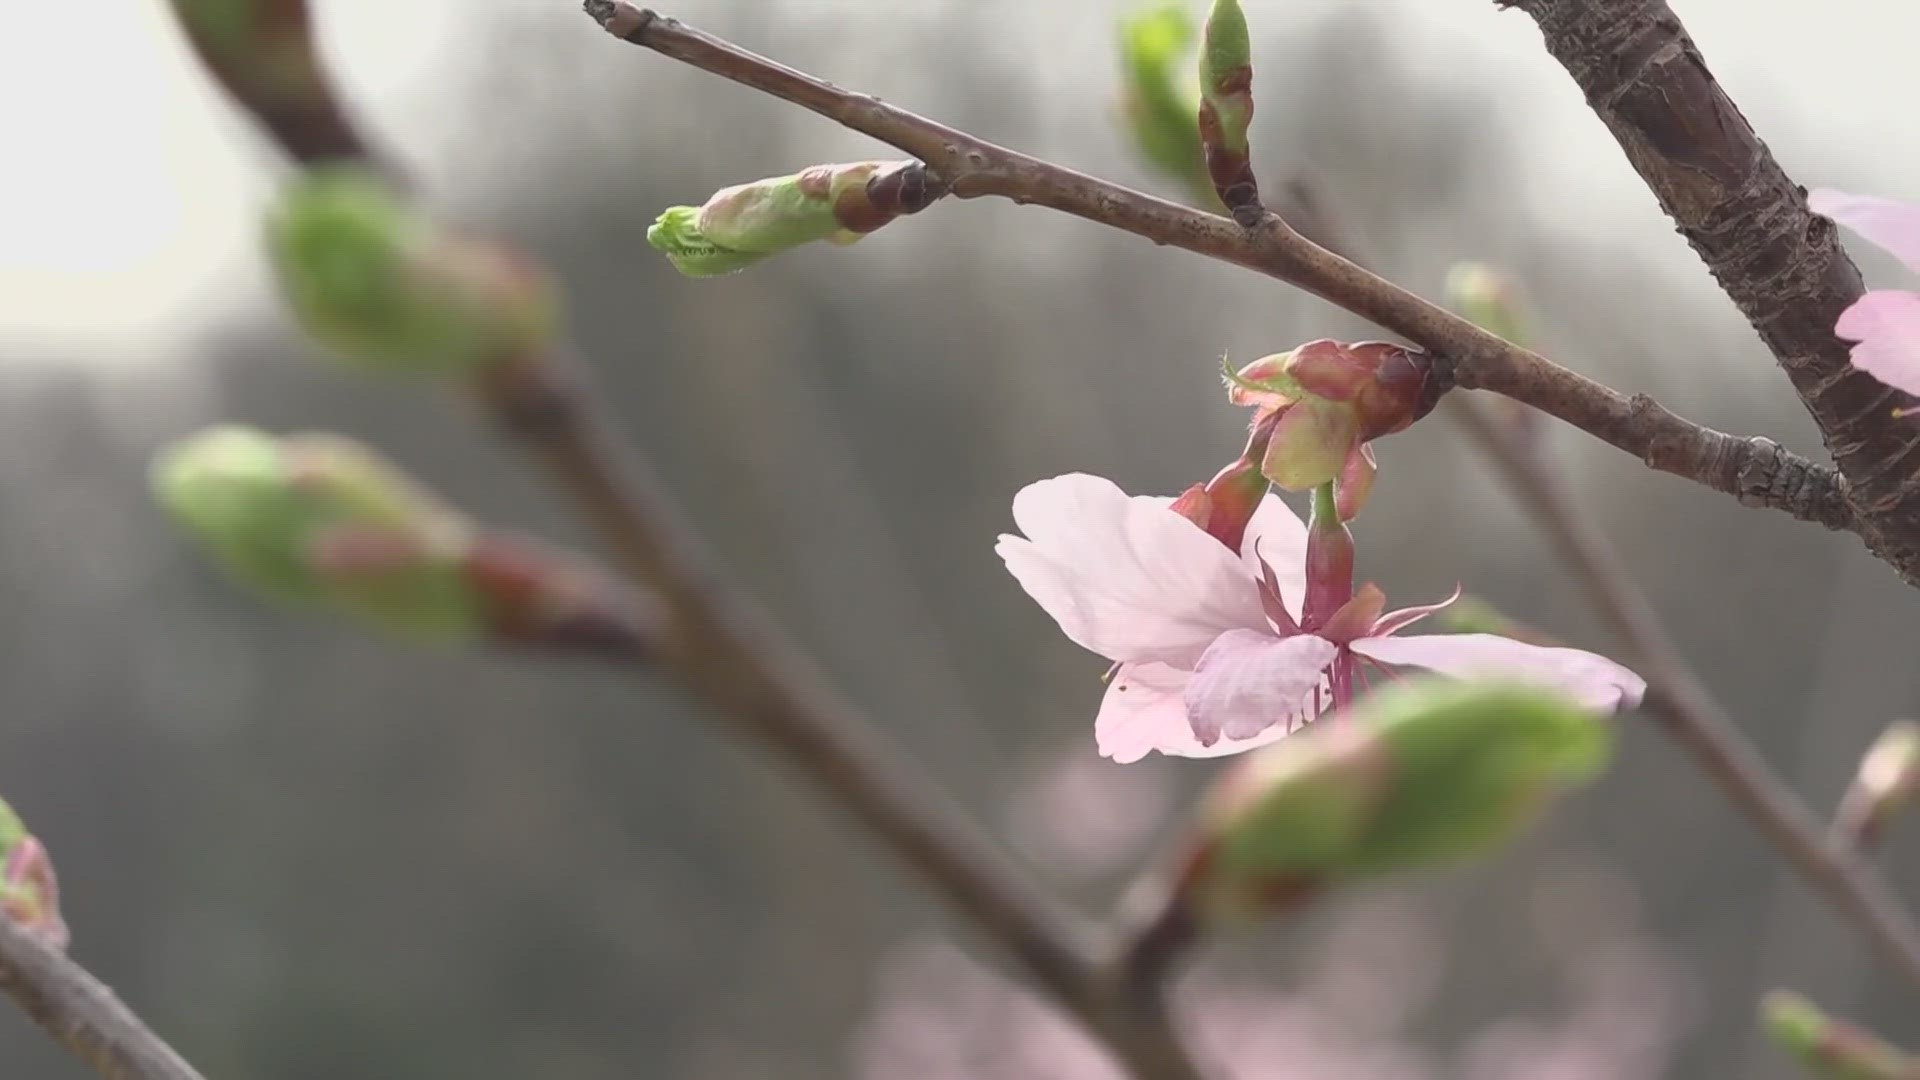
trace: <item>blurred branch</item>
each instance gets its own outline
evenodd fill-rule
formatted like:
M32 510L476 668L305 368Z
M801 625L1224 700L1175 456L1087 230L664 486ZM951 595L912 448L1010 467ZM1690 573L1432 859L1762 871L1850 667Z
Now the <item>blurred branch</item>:
M1535 449L1523 446L1472 401L1461 400L1453 413L1477 444L1494 460L1517 498L1546 533L1560 558L1586 591L1590 602L1629 649L1650 689L1642 708L1656 717L1743 815L1790 861L1809 885L1868 937L1909 982L1920 988L1920 930L1875 872L1861 862L1848 846L1827 840L1813 814L1769 766L1682 657L1657 614L1603 533L1582 513L1562 474Z
M1448 359L1458 386L1512 396L1634 455L1648 465L1734 496L1746 505L1769 507L1838 530L1855 528L1843 485L1833 471L1784 450L1769 439L1735 437L1684 420L1644 395L1627 396L1494 335L1308 240L1276 215L1269 214L1253 229L1013 151L856 92L848 91L623 0L586 0L585 9L617 37L787 101L896 147L924 161L961 198L992 196L1043 206L1252 270L1298 286Z
M1501 7L1518 7L1537 21L1549 52L1564 65L1660 203L1776 358L1836 459L1869 546L1910 584L1920 584L1920 440L1894 412L1920 403L1850 365L1848 345L1833 333L1839 315L1864 294L1860 274L1841 248L1832 223L1810 213L1803 190L1790 179L1713 76L1685 28L1665 0L1495 0Z
M0 990L61 1046L107 1080L203 1080L200 1074L145 1024L105 985L34 931L0 915Z
M717 575L662 486L615 433L570 346L498 363L472 386L497 425L523 445L592 527L624 576L658 603L660 622L645 658L749 737L782 756L823 794L922 875L980 930L1009 951L1039 986L1101 1039L1138 1080L1202 1080L1156 995L1148 1007L1117 1001L1099 982L1094 941L1086 926L1039 890L920 769L831 688L785 636ZM290 112L254 78L237 76L232 65L209 67L294 158L313 166L345 156L379 165L368 141L347 123L321 68L303 3L256 10L270 43L296 42L301 110ZM230 25L210 18L203 0L174 0L202 55L219 56ZM307 119L317 114L335 118L326 141L313 140Z

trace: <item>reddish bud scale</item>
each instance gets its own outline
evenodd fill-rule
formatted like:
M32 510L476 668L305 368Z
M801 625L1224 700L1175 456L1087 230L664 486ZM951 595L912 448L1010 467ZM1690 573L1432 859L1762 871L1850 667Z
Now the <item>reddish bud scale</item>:
M505 647L543 652L628 659L645 654L647 622L613 583L563 557L530 544L495 536L483 536L474 543L465 564L467 574L484 601L490 640Z
M885 166L868 178L863 185L848 185L834 198L833 213L837 222L850 232L861 234L873 232L897 218L923 211L945 193L921 161L904 161ZM803 192L812 197L824 199L832 196L835 166L817 166L801 173L797 181Z
M1249 218L1256 222L1263 209L1249 149L1244 145L1236 149L1228 146L1219 113L1211 101L1203 101L1199 115L1199 124L1207 173L1222 204L1236 220L1246 224ZM1236 70L1236 77L1220 83L1220 93L1243 95L1245 99L1245 114L1250 117L1253 110L1251 92L1252 70L1247 67Z

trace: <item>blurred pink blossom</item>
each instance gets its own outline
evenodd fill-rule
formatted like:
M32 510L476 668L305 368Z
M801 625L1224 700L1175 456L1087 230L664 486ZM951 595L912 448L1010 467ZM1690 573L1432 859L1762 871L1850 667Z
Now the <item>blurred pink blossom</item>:
M1489 634L1392 637L1436 608L1384 612L1384 597L1372 585L1353 593L1349 547L1343 585L1318 568L1339 560L1317 557L1306 528L1281 500L1269 494L1254 515L1236 553L1159 498L1130 496L1104 478L1074 473L1029 485L1014 498L1013 518L1024 536L1002 535L996 548L1011 572L1071 640L1119 665L1095 721L1099 752L1124 764L1153 752L1190 757L1216 757L1266 745L1319 714L1324 694L1340 705L1358 662L1414 666L1461 677L1511 677L1553 686L1598 709L1633 707L1645 689L1641 678L1608 659L1578 650L1540 647ZM1335 595L1338 603L1316 603L1316 597Z
M1422 1047L1404 1034L1436 997L1446 964L1444 934L1416 903L1404 898L1355 901L1316 937L1321 945L1300 986L1263 988L1202 970L1182 982L1174 1004L1195 1052L1217 1080L1630 1080L1653 1080L1664 1073L1676 1041L1690 1023L1690 984L1683 972L1629 922L1601 922L1592 927L1555 927L1555 970L1564 986L1558 1015L1503 1018L1468 1038L1453 1055ZM853 1076L864 1080L1126 1080L1106 1054L1043 1000L992 972L940 939L919 939L902 947L882 970L874 1010L855 1038ZM1582 880L1610 885L1610 879L1588 874Z
M1920 294L1899 290L1870 290L1842 313L1835 326L1837 336L1855 343L1850 353L1853 365L1887 384L1910 394L1920 394ZM1820 189L1809 193L1809 207L1894 255L1910 269L1920 273L1920 206L1872 196L1855 195L1830 189Z

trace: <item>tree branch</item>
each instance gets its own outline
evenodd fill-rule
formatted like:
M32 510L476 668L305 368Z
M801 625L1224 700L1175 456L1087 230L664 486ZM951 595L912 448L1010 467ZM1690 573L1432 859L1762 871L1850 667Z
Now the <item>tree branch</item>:
M929 778L885 739L879 729L831 689L817 671L764 616L723 585L703 556L697 534L682 520L659 482L615 435L570 346L499 365L473 387L496 424L524 445L594 530L624 576L658 603L660 624L626 635L595 634L588 641L607 656L646 642L645 660L732 722L739 733L775 751L833 803L919 873L976 927L1007 950L1040 988L1085 1025L1137 1080L1202 1080L1158 994L1122 1002L1100 980L1098 946L1088 927L1039 890ZM313 32L304 4L298 0L272 9L279 41L304 40L310 67L301 110L289 111L248 68L212 63L210 69L289 154L308 166L351 157L405 182L346 118L312 53ZM204 56L218 53L200 44L206 26L187 26ZM330 118L315 137L314 115Z
M1812 813L1768 765L1682 657L1653 608L1601 531L1584 515L1560 472L1534 448L1523 446L1473 402L1462 401L1454 411L1472 438L1496 463L1517 498L1546 533L1559 557L1586 590L1590 602L1634 656L1630 657L1650 685L1643 709L1653 715L1745 817L1761 831L1817 892L1873 942L1905 979L1920 988L1920 929L1880 879L1848 845L1829 839Z
M1170 202L1013 151L859 93L850 92L623 0L586 0L584 8L617 37L810 110L922 159L961 198L996 196L1046 207L1264 274L1306 290L1450 360L1458 386L1494 391L1527 403L1641 459L1647 465L1734 496L1746 505L1773 508L1838 531L1855 527L1844 486L1832 470L1790 453L1766 438L1739 438L1686 421L1643 395L1625 395L1497 337L1304 238L1274 214L1250 231L1225 218Z
M0 990L61 1046L107 1080L203 1080L200 1074L145 1024L108 988L65 954L13 920L0 915Z
M1911 423L1896 421L1892 411L1920 403L1849 365L1849 347L1833 334L1838 316L1864 293L1859 272L1840 247L1833 223L1808 211L1804 191L1791 180L1716 81L1680 21L1664 0L1495 0L1526 12L1539 23L1548 51L1565 66L1661 205L1771 351L1820 429L1841 474L1870 548L1912 584L1920 584L1920 442Z

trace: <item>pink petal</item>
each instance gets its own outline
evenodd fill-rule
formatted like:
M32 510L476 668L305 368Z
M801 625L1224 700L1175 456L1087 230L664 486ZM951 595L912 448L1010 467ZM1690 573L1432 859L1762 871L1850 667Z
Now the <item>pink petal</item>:
M1853 365L1889 385L1912 394L1920 394L1920 295L1903 291L1875 290L1867 293L1842 313L1835 328L1838 337L1857 342L1850 353Z
M1920 272L1920 205L1871 196L1856 195L1829 189L1816 189L1808 195L1810 209L1858 233L1861 237L1891 253L1912 271Z
M1370 637L1352 643L1352 651L1387 664L1417 666L1459 678L1510 678L1563 691L1585 706L1602 712L1638 706L1647 685L1636 673L1606 658L1583 650L1535 646L1492 634L1462 634L1403 637Z
M1076 474L1028 485L1014 500L1014 517L1028 537L1002 535L996 548L1012 573L1073 642L1109 658L1129 662L1156 661L1190 667L1213 640L1226 630L1266 626L1256 583L1239 559L1195 524L1171 510L1166 499L1131 498L1106 479Z
M1270 743L1288 734L1286 725L1275 725L1248 739L1223 738L1209 746L1202 746L1191 731L1184 695L1191 673L1165 665L1149 663L1123 665L1104 696L1094 729L1099 753L1121 764L1136 762L1151 752L1190 758L1211 758L1241 753Z
M1305 634L1281 638L1260 631L1236 630L1220 635L1200 660L1185 691L1188 718L1197 741L1207 747L1223 738L1247 739L1278 725L1287 730L1305 715L1305 704L1339 650L1323 638Z
M1281 498L1270 493L1265 496L1249 523L1242 546L1242 554L1252 575L1259 576L1261 559L1272 568L1288 610L1296 620L1300 615L1305 593L1305 555L1307 544L1307 528Z

